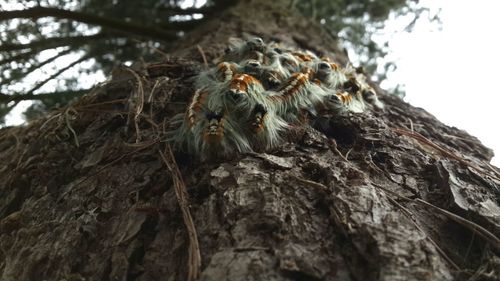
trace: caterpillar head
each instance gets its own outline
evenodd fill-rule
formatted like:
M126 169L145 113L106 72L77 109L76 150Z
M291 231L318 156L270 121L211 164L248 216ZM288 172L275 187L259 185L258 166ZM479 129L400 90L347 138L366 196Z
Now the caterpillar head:
M247 41L246 40L246 45L250 51L259 51L261 52L265 50L265 44L263 40L259 37L256 37L252 38Z
M235 104L239 104L243 102L247 97L246 96L246 92L236 89L232 88L234 89L229 89L228 93L231 99Z
M206 142L219 142L223 137L224 136L223 115L221 112L207 112L206 111L205 116L207 120L207 125L205 129L204 134L203 136Z
M257 76L260 75L261 69L261 63L257 60L252 59L245 61L243 64L243 69L245 72L246 73Z
M266 48L264 41L261 38L256 37L246 40L242 40L238 38L229 38L229 45L224 51L224 55L219 59L222 61L228 61L239 62L245 59L251 58L258 59L262 59L262 54Z
M376 99L376 95L374 91L369 89L366 89L362 91L363 98L370 103Z
M328 73L332 71L332 69L331 64L325 61L320 61L322 62L319 62L317 66L319 72L320 71L326 72Z
M263 105L259 104L257 104L254 108L251 117L250 124L249 124L253 133L259 133L263 131L264 129L265 119L267 116L268 111L267 110Z
M357 93L360 89L361 88L359 84L355 78L350 78L348 81L344 82L344 83L342 86L343 89L348 92L352 94L353 94Z
M365 101L366 101L373 106L378 109L382 109L384 108L384 104L379 100L373 88L369 87L370 88L365 89L362 91L362 95Z
M234 47L228 46L224 49L224 54L227 55L232 54L230 53L234 52Z
M326 61L319 61L315 66L316 74L316 78L319 80L323 82L328 82L336 69L333 64Z
M277 47L268 47L264 53L264 64L266 65L270 65L277 62L281 65L284 58L282 57L286 54L291 55L287 53L284 49Z
M344 110L345 108L344 102L342 100L340 96L334 93L330 93L332 94L327 95L324 100L324 104L327 110L331 112L339 112Z
M271 50L278 54L282 54L286 51L284 49L277 47L276 47Z

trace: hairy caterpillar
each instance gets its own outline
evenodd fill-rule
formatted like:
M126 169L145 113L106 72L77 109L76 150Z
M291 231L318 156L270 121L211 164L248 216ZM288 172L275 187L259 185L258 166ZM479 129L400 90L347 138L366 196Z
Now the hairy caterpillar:
M191 102L188 107L187 112L187 121L190 128L193 128L202 110L203 105L207 95L208 95L208 92L200 90L196 90Z
M328 93L320 103L316 103L313 112L315 116L318 116L331 114L335 114L343 112L347 110L347 107L339 94L330 92L331 93Z
M355 75L355 79L358 83L359 84L361 93L363 98L366 102L374 107L379 109L383 109L384 105L380 102L378 98L375 90L370 86L366 80L366 76L362 73L356 71Z
M336 89L339 85L347 80L347 78L343 72L342 72L337 64L326 61L318 61L314 63L313 67L315 75L314 78L320 81L321 84L331 89Z
M298 60L302 62L309 62L314 61L318 59L316 55L310 52L301 52L295 51L290 53Z
M327 94L326 89L314 83L311 83L311 79L316 75L312 68L305 67L301 72L294 73L283 85L284 86L277 91L277 94L271 95L269 98L276 107L277 111L281 114L285 112L291 111L292 113L296 113L300 111L299 109L309 108L322 101Z
M193 140L196 133L195 128L197 124L204 116L206 97L207 99L208 93L206 90L197 89L193 95L189 103L185 113L174 116L170 122L170 126L177 126L177 130L169 131L167 135L169 141L174 143L174 146L179 150L186 150L190 153L195 153Z
M252 151L250 144L238 125L234 123L234 121L221 111L209 111L205 113L204 118L197 123L194 129L192 148L191 149L195 154L200 155L201 159L204 160L231 156L237 153L247 152Z
M263 103L265 97L261 94L265 91L260 81L251 75L245 74L236 74L231 81L230 81L226 92L220 95L221 98L218 102L228 107L239 111L241 114L248 115L254 106L258 103Z
M344 91L345 92L340 92L336 93L337 96L343 104L346 109L347 110L358 113L363 112L366 108L364 103L362 99L357 95L353 95L352 93Z
M196 90L186 109L184 114L175 116L169 123L177 128L169 132L168 140L174 142L177 149L185 149L190 153L197 155L203 160L232 156L236 153L265 150L278 146L291 127L308 125L307 113L312 113L313 117L312 123L323 115L334 115L345 111L362 112L371 107L382 108L382 103L378 100L375 90L368 84L366 76L349 65L343 68L326 57L320 58L311 52L285 48L275 43L267 45L259 37L244 40L232 40L231 44L223 58L216 66L199 74L195 81Z
M296 113L298 109L307 107L311 105L308 98L308 89L307 89L309 81L307 75L308 74L300 73L294 73L275 93L271 93L267 98L270 104L272 104L277 113L282 116L289 112Z
M288 127L288 124L280 117L276 115L274 111L267 109L263 104L257 104L254 108L246 123L246 133L249 137L250 141L252 144L253 149L259 151L277 146L281 139L282 132Z
M247 40L243 40L235 38L230 38L230 46L226 47L225 53L222 57L224 61L232 61L239 62L248 59L262 60L263 58L262 52L264 52L266 48L264 41L258 37L254 37Z
M290 70L283 66L282 62L283 56L273 50L271 50L265 53L265 64L259 66L253 69L251 73L254 73L262 82L266 89L273 89L278 87L284 81L290 77L292 72ZM257 62L253 62L254 64Z
M280 53L278 57L279 60L281 65L291 73L297 72L301 71L302 66L300 61L294 56L290 53Z

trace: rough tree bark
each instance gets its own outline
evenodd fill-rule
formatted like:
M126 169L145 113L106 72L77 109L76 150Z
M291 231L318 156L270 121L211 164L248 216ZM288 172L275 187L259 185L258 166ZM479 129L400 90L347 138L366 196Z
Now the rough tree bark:
M315 127L298 133L295 139L268 153L244 155L222 162L200 164L182 155L176 156L189 198L189 209L197 235L201 257L199 280L500 280L500 224L500 171L487 164L494 154L475 138L456 128L445 126L425 111L411 106L397 98L379 93L386 106L384 111L353 114L318 121ZM218 20L210 22L186 36L171 57L163 61L115 71L111 81L97 88L73 105L22 127L4 128L0 132L0 280L182 280L196 276L196 247L192 249L175 188L179 183L167 164L164 131L170 117L183 110L192 92L191 78L203 68L203 55L209 61L220 53L229 36L241 37L245 33L276 39L304 48L328 53L343 63L347 59L336 47L336 42L319 27L286 8L287 2L252 1L238 4L221 13Z

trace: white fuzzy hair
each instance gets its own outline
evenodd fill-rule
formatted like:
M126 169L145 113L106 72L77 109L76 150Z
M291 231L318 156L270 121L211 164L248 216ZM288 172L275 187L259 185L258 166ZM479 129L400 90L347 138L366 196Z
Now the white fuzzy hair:
M371 107L383 108L383 104L378 99L375 91L369 84L365 76L357 71L349 64L344 69L326 58L319 58L312 52L283 47L275 42L267 45L259 37L253 37L246 40L232 38L228 50L218 65L199 74L194 83L197 90L194 94L184 114L176 115L170 122L175 129L168 132L168 140L174 143L174 147L199 156L203 160L231 156L235 154L253 151L263 151L277 146L281 143L286 132L292 125L304 125L304 112L309 112L318 117L324 114L337 114L345 111L362 112Z

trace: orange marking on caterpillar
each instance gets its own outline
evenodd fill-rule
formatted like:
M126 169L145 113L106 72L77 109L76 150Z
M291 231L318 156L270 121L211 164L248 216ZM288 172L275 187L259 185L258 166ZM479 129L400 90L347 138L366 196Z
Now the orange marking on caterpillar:
M336 72L339 68L339 65L335 63L329 63L332 69L332 70L336 70Z
M208 93L204 91L198 89L193 96L191 103L189 105L187 112L187 116L189 127L192 128L196 122L196 116L202 109L202 107Z
M292 55L298 59L304 62L312 61L313 59L313 57L307 54L302 53L298 52L292 52Z
M296 94L300 89L302 87L307 83L308 79L308 75L303 73L294 73L289 80L289 82L285 88L280 91L281 94L286 97L287 96L292 96Z
M287 81L286 85L282 90L278 91L279 95L270 96L269 99L274 102L282 101L290 99L298 93L300 93L300 89L307 83L308 79L308 78L307 74L301 73L294 73Z
M323 56L319 59L322 61L326 62L331 66L332 70L337 70L339 69L339 65L334 62L333 61L333 60L329 58L331 57Z
M229 90L236 93L240 92L244 92L247 93L249 86L255 84L260 84L260 81L258 80L254 77L250 75L246 74L235 74L233 77L229 86Z
M352 99L352 95L346 92L341 92L336 94L340 99L343 103L347 103L351 101Z
M305 68L301 71L306 75L307 79L311 80L314 77L315 73L313 69L308 67Z
M217 65L217 72L222 76L221 79L222 81L226 82L231 80L235 74L236 69L234 65L235 64L233 64L226 62L222 62Z

